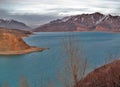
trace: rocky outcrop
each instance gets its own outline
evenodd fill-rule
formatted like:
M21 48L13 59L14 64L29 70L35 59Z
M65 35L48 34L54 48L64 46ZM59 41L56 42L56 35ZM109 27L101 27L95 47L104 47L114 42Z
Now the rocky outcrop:
M83 80L79 81L79 86L77 87L120 87L120 60L117 60L113 62L105 65L101 67L96 69L92 72L87 75Z
M50 22L50 23L43 25L42 25L39 27L33 30L33 31L38 32L52 32L56 31L54 32L59 31L105 31L116 32L120 32L120 16L105 15L97 12L96 13L90 14L85 14L73 16L63 17L65 18L55 20Z
M10 33L1 33L0 36L0 55L7 55L20 54L24 54L37 51L42 51L46 49L44 48L38 48L34 46L30 46L26 44L22 38Z
M27 45L21 38L14 35L14 34L7 33L4 33L0 34L0 51L13 51L22 50L30 48L31 47Z

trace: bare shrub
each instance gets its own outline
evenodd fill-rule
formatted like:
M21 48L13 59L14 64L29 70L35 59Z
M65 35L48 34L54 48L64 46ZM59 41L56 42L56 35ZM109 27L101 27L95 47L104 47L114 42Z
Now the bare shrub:
M29 87L26 77L22 75L20 78L19 87Z
M88 66L88 62L86 58L85 59L85 54L84 50L78 41L75 40L74 36L69 36L71 37L65 38L63 40L63 46L64 52L64 56L63 58L67 57L66 58L66 60L63 66L63 70L60 72L62 72L59 76L59 78L61 82L64 87L78 87L78 84L80 80L84 77L85 73L86 70Z

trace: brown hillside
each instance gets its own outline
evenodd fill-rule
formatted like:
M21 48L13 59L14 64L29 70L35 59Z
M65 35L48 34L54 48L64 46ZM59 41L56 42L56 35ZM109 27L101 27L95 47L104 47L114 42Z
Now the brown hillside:
M96 69L92 72L87 75L84 79L79 82L79 87L120 87L120 60L117 60L113 62L109 64L108 64Z
M13 29L1 28L0 29L0 33L10 33L20 37L26 37L34 33L32 33L32 32L24 30Z
M21 38L16 36L16 35L8 33L3 33L1 34L0 35L0 51L10 51L10 50L14 51L18 50L22 50L30 48Z
M30 46L25 43L23 39L22 41L22 38L10 33L0 33L0 55L9 55L20 54L24 54L33 52L42 51L46 49L47 48L38 48L34 46Z

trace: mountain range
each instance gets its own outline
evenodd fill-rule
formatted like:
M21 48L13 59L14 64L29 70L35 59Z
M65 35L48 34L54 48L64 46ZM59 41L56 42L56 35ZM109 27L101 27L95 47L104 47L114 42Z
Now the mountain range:
M107 15L102 14L98 12L90 14L72 15L74 16L67 16L61 19L54 20L49 22L49 23L41 25L38 27L34 29L33 29L24 23L16 21L17 20L1 19L0 20L0 27L3 28L14 29L23 30L27 30L31 31L31 30L35 32L64 32L69 31L73 32L76 31L74 32L87 31L99 31L116 32L120 32L120 16L114 16L109 14Z
M0 19L0 27L3 28L13 29L26 30L30 30L31 28L25 24L21 22L15 21L17 20L4 19Z
M90 14L85 14L70 16L65 17L61 19L54 20L46 24L42 25L35 29L32 30L35 32L57 32L72 31L105 31L116 32L120 32L120 16L115 16L108 14L110 15L105 15L98 12Z

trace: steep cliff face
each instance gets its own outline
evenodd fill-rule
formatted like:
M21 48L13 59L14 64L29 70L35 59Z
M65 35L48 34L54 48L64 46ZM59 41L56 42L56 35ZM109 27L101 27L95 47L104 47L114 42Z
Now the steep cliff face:
M7 33L1 33L0 36L0 51L13 51L24 50L30 48L30 46L29 46L19 37L13 34Z
M101 67L96 69L92 72L87 75L84 79L79 82L79 87L120 87L120 60L117 60L109 64L107 64Z
M72 16L64 17L65 18L55 20L50 22L50 23L43 25L42 25L39 27L33 30L33 31L38 32L45 32L52 31L50 32L59 31L107 31L116 32L120 32L120 16L105 15L97 12L96 13L90 14L85 14Z

